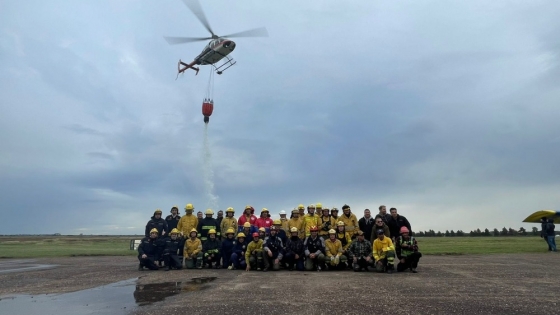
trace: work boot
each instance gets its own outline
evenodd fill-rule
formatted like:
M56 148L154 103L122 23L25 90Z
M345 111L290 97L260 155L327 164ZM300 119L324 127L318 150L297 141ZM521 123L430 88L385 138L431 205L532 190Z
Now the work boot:
M413 273L417 273L416 269L415 268L411 268L411 272Z
M171 268L167 265L166 265L164 270L167 271L171 270L169 269Z
M317 268L316 268L319 273L322 269L321 268L321 266L317 265Z
M138 271L143 271L144 269L142 264L140 263L138 267Z
M229 265L231 266L227 267L228 270L233 270L234 266L233 268L233 265Z

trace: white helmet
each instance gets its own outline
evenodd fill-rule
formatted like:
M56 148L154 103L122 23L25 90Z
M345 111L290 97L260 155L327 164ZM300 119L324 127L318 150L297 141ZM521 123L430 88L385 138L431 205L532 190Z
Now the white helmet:
M280 215L285 215L286 213L286 211L285 210L281 210L280 213Z

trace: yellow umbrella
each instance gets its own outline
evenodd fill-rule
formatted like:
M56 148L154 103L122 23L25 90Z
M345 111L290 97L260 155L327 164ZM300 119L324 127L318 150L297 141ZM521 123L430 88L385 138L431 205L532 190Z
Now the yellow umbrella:
M539 223L541 222L541 218L545 217L549 219L553 218L556 223L560 222L560 211L552 210L539 210L528 216L523 222L534 223Z

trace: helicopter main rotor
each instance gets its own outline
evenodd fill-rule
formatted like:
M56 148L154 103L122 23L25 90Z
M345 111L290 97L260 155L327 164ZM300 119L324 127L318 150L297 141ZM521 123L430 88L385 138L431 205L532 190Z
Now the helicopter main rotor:
M216 39L220 37L232 38L237 37L268 37L268 33L265 27L256 28L223 36L219 36L214 33L210 26L210 25L198 0L182 0L185 4L197 18L206 29L212 36L210 37L164 37L167 42L171 45L181 44L186 43Z

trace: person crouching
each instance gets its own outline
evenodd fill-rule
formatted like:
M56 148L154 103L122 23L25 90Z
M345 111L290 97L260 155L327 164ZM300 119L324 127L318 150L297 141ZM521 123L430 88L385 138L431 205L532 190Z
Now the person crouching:
M283 257L283 243L281 238L277 236L279 228L276 226L272 226L270 229L270 234L264 243L263 248L264 248L264 252L263 256L265 267L263 271L268 271L272 265L272 270L276 271L280 269L280 262Z
M404 271L409 268L413 273L417 273L416 269L418 265L419 260L423 255L418 251L418 247L416 239L414 237L410 236L410 232L407 227L403 226L400 230L401 236L397 239L396 246L396 252L397 256L400 261L397 267L397 271L400 272Z
M162 240L158 238L158 228L152 228L149 233L149 237L143 238L138 248L138 254L139 265L138 270L142 271L145 266L151 270L157 270L159 269L155 262L158 258L159 253L162 246Z
M175 268L179 270L182 269L182 262L178 255L178 253L181 248L182 242L179 238L179 231L176 227L169 232L170 237L166 239L163 252L163 257L165 264L165 271L169 271L171 268Z
M221 247L221 243L216 237L216 230L211 228L208 232L208 239L204 242L203 246L204 258L204 262L208 268L213 268L217 269L220 268L221 250L220 252Z
M376 233L378 238L374 241L373 248L373 256L375 260L375 267L377 272L386 272L390 274L393 272L394 266L395 250L392 242L389 237L385 237L383 229L378 229Z

